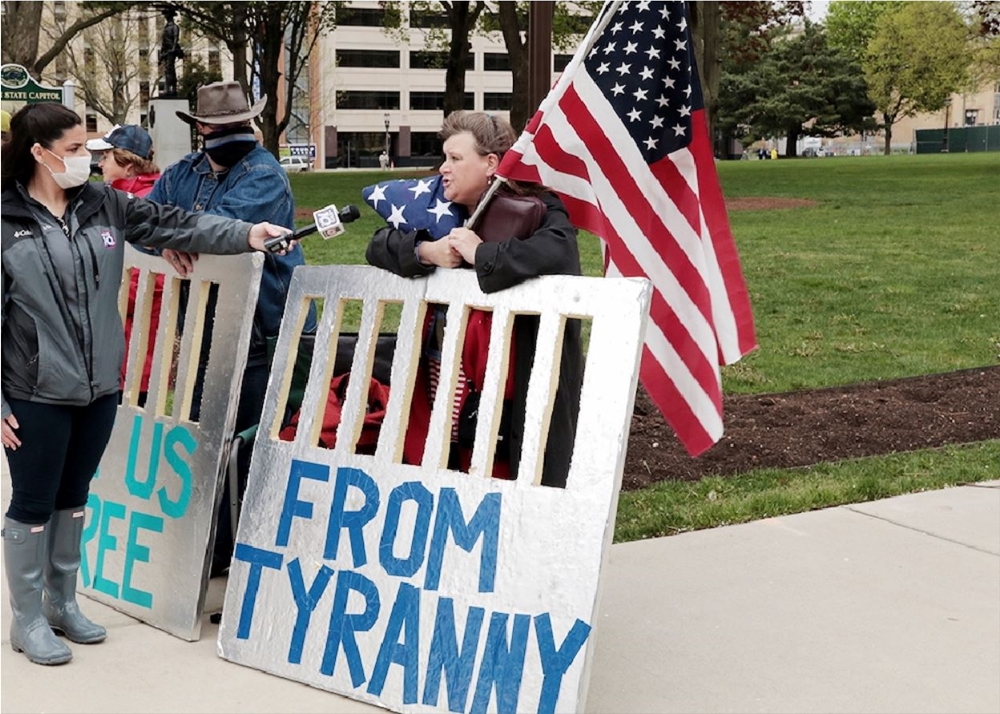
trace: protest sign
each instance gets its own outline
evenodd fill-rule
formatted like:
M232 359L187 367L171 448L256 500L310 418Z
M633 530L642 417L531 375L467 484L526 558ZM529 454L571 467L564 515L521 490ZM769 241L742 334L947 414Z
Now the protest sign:
M242 375L245 368L263 255L200 256L189 278L181 280L161 259L128 248L120 300L123 315L129 295L129 268L140 270L123 394L111 439L92 485L87 505L87 523L83 534L80 591L92 598L185 640L199 639L217 500L226 452L232 438ZM157 275L164 276L156 336L150 331ZM151 343L154 353L147 393L143 399L141 379L146 351ZM190 285L185 309L180 288L186 281ZM212 324L210 339L203 329L207 322Z
M219 652L226 659L401 712L418 711L573 711L583 709L594 640L601 569L611 542L650 295L648 280L546 276L494 294L481 293L473 271L438 271L427 279L408 280L368 266L301 267L295 272L256 442L219 633ZM452 420L451 394L438 388L422 464L402 464L402 444L429 303L447 305L439 384L454 387L469 309L492 310L492 333L470 468L465 472L447 469ZM545 441L557 381L562 337L567 319L589 320L590 334L572 459L565 489L540 485ZM538 336L529 387L517 481L490 478L513 317L526 314L539 316ZM356 446L363 424L376 341L387 305L401 305L388 404L374 454L360 453ZM345 304L362 304L359 334L335 446L330 450L317 445ZM278 438L307 299L322 298L324 306L294 441Z

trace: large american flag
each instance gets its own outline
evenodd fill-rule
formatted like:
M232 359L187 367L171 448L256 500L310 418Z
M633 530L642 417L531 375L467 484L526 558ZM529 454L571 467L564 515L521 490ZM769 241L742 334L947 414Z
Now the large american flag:
M691 455L696 456L712 446L723 434L721 375L719 365L733 363L756 346L752 313L714 164L684 2L610 2L605 5L585 41L497 171L502 177L545 183L561 196L575 225L602 237L607 276L647 277L654 288L640 375L644 387Z

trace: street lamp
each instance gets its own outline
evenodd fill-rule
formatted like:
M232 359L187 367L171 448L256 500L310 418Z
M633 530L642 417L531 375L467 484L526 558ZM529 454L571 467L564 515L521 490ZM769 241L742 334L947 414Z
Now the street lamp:
M390 139L389 130L390 120L390 116L387 111L383 116L384 120L385 132L385 152L388 157L390 150Z

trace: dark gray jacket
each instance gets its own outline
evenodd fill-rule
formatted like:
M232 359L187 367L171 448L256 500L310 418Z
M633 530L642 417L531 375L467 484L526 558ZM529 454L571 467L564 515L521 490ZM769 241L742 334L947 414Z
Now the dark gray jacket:
M477 247L474 266L482 292L491 293L517 285L533 277L544 275L581 275L581 268L576 230L569 221L564 205L554 193L543 192L538 197L545 202L547 210L537 231L525 240L482 243ZM542 485L565 487L575 437L583 370L580 320L568 319L565 326L557 390L550 422L542 476ZM537 315L518 315L513 323L516 339L514 360L515 386L511 415L511 474L516 479L525 424L528 382L533 364L540 319ZM368 246L366 256L369 263L404 277L428 276L436 267L423 265L416 260L415 247L418 240L431 238L425 231L402 231L388 226L376 232Z
M12 414L6 399L15 398L51 404L85 405L97 398L119 391L119 373L124 355L124 335L118 305L125 241L149 247L165 247L194 252L233 254L252 251L248 241L249 223L162 206L100 184L90 183L70 191L70 203L66 215L75 270L76 300L67 300L63 286L66 279L53 265L50 241L67 239L63 231L40 225L37 215L48 215L46 209L29 197L20 185L2 192L2 381L2 417Z

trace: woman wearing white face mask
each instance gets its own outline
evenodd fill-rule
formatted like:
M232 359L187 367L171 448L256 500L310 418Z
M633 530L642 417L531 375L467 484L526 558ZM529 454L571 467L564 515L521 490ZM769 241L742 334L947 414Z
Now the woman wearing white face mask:
M3 531L4 559L13 613L10 635L12 647L40 665L69 662L71 651L54 633L80 644L103 642L107 631L84 617L77 604L75 588L89 485L111 435L118 402L119 370L125 349L118 303L125 242L197 252L231 254L264 249L264 240L288 231L268 223L253 224L161 206L88 180L91 164L81 117L61 104L29 104L12 117L10 140L3 144L2 165L2 350L0 429L13 487Z

